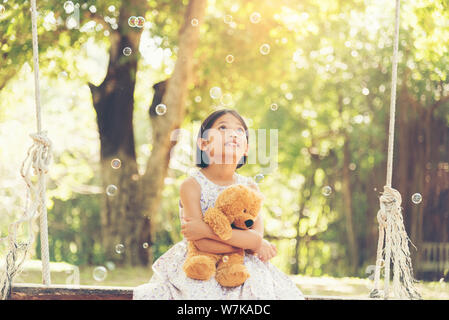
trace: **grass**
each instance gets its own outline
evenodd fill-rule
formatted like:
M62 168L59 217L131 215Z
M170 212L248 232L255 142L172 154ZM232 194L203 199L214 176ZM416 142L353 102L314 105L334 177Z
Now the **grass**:
M292 279L298 286L305 295L341 296L359 298L367 298L373 285L373 281L368 279L356 278L351 277L339 278L325 276L319 277L312 277L299 275L292 276ZM118 286L133 287L148 282L152 273L150 267L138 267L116 268L112 265L107 265L107 272L104 280L100 281L95 280L93 275L95 266L84 266L79 268L79 285L85 285ZM449 300L449 283L445 282L421 282L416 285L424 299L435 300ZM75 284L76 278L76 267L65 263L51 263L51 276L52 284ZM40 261L32 260L27 262L21 274L15 279L15 283L42 283L41 266Z

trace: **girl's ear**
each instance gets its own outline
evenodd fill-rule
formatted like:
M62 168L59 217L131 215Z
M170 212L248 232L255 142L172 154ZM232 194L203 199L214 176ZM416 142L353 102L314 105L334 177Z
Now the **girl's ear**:
M207 149L207 145L208 141L204 139L200 138L199 138L197 142L197 144L200 150L205 151Z

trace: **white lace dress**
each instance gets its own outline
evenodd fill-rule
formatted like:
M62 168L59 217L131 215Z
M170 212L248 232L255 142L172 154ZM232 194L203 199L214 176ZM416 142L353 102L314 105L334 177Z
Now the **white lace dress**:
M244 262L250 276L241 286L230 288L222 287L213 277L206 281L192 279L187 277L182 269L187 253L187 243L185 239L176 244L154 262L152 267L153 275L148 283L137 286L133 291L133 300L171 300L175 299L192 300L205 300L209 299L216 300L260 299L273 300L303 300L304 296L291 279L269 262L263 262L256 256L245 253ZM207 179L199 169L190 174L197 180L201 187L201 207L203 214L209 207L213 206L219 193L227 187L218 185ZM234 177L237 184L245 184L254 183L253 179L236 173ZM180 205L180 219L182 212Z

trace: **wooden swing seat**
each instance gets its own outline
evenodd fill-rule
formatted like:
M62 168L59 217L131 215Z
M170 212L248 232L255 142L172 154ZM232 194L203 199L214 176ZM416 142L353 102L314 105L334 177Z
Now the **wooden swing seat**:
M40 284L21 283L12 285L10 300L132 300L133 294L133 287L92 286L84 285L53 285L47 286ZM326 296L308 295L304 297L307 300L372 300L368 298L364 299L338 296Z

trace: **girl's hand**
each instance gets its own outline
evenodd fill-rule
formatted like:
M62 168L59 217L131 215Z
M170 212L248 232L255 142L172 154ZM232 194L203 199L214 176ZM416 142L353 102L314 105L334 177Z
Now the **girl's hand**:
M209 235L210 229L209 231L209 226L202 220L200 219L184 218L181 227L181 232L186 240L190 241L194 241L199 240L205 238Z
M277 255L277 249L275 245L274 244L270 244L267 240L263 239L261 245L258 250L257 250L253 253L258 256L261 261L265 262Z

